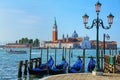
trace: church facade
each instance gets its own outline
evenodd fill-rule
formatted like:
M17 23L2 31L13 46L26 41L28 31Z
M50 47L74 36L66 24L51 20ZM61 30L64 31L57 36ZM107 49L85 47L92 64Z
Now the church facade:
M81 48L87 49L85 48L90 49L91 47L91 42L89 41L89 37L88 36L84 37L84 38L81 44Z

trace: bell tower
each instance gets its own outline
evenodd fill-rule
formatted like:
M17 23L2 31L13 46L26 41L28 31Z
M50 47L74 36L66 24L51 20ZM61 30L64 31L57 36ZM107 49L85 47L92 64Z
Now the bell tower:
M58 38L57 28L56 17L54 23L53 27L52 36L52 40L53 42L57 42Z

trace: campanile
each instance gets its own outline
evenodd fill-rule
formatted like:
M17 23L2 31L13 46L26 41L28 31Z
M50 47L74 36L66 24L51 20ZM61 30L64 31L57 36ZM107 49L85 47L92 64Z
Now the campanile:
M57 42L58 38L57 26L56 19L56 17L54 23L53 27L52 36L52 40L53 42Z

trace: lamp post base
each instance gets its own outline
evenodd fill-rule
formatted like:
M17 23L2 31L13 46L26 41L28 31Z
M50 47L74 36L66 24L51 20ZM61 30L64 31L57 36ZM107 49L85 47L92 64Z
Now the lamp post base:
M92 75L97 76L103 76L103 72L97 71L92 71Z

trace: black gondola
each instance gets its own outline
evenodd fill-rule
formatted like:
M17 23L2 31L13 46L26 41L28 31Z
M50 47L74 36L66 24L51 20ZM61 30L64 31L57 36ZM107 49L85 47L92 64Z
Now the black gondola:
M66 73L66 69L50 69L49 72L50 75L62 74Z
M82 70L82 64L83 64L81 59L79 55L78 58L78 59L73 66L68 69L68 73L80 73Z
M96 62L93 58L92 56L91 56L88 66L88 72L92 72L94 70Z
M64 58L63 57L61 64L58 65L53 67L54 68L49 69L49 74L51 75L62 74L66 73L67 68L68 64Z
M42 75L40 76L47 74L48 73L48 69L47 68L45 69L38 69L40 68L36 69L32 69L28 68L30 76L31 74L34 75Z
M53 66L54 62L53 58L51 56L48 62L49 63L43 64L41 64L40 67L39 67L32 69L28 68L29 72L29 74L36 75L43 75L48 74L48 69L49 69Z

